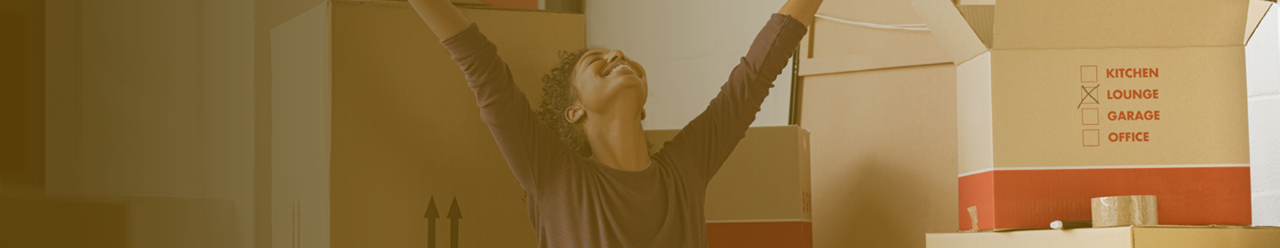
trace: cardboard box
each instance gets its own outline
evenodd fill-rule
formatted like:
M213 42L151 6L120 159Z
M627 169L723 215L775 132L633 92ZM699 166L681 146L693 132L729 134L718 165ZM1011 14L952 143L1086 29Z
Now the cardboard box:
M1248 132L1244 66L1245 29L1256 26L1256 20L1247 20L1251 1L1116 1L1096 0L1057 2L1002 0L992 5L954 5L948 0L916 0L914 4L957 68L959 206L960 229L969 229L970 217L965 208L977 206L979 228L1013 228L1044 227L1053 220L1089 220L1089 198L1116 195L1158 195L1161 224L1250 224Z
M1063 230L1045 230L1002 232L964 233L934 233L926 234L927 248L1003 248L1026 247L1062 248L1191 248L1214 247L1253 248L1275 247L1280 241L1280 228L1209 227L1205 226L1150 226L1136 227L1095 228L1086 228Z
M809 132L797 126L751 127L709 184L706 193L705 209L709 247L734 248L775 247L812 247L812 212L810 173ZM681 130L647 130L646 137L651 144L650 151L657 152L665 142L671 140Z
M956 145L955 68L930 32L866 28L819 17L802 45L798 72L802 77L800 103L799 124L812 133L812 171L814 206L814 247L925 247L919 233L953 231L956 219L953 213L957 197L956 179L950 169L955 167ZM860 0L856 1L825 1L817 14L845 20L885 24L923 24L908 0L883 1Z

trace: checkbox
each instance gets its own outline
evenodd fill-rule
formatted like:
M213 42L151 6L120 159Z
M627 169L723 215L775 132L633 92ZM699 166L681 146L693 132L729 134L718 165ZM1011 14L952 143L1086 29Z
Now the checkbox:
M1099 125L1099 110L1096 108L1085 108L1081 109L1082 115L1082 125Z
M1100 145L1100 131L1097 129L1084 129L1082 132L1082 142L1084 147L1096 147Z
M1082 65L1080 68L1080 78L1081 83L1097 83L1097 65Z
M1079 105L1088 104L1099 104L1098 97L1101 96L1099 89L1100 85L1086 86L1082 85L1080 89L1081 101Z

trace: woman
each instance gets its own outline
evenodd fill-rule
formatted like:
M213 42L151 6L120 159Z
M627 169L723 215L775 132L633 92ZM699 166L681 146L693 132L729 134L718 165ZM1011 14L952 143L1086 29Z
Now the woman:
M409 0L415 9L459 64L476 96L482 119L489 127L520 186L529 194L528 210L540 247L707 247L703 208L706 185L744 135L777 76L785 65L811 22L821 0L790 0L771 19L757 36L749 52L734 69L721 91L704 112L692 121L657 153L649 156L641 125L647 93L647 75L643 67L617 50L597 49L561 54L561 65L543 78L545 95L539 112L534 112L522 92L516 88L508 69L498 56L494 45L447 0Z

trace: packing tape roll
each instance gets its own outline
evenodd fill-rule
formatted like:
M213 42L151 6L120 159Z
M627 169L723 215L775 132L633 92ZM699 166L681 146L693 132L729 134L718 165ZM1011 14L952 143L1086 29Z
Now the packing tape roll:
M1116 196L1091 198L1092 212L1092 219L1093 227L1139 226L1148 225L1159 225L1156 196L1152 195L1133 195L1131 196Z

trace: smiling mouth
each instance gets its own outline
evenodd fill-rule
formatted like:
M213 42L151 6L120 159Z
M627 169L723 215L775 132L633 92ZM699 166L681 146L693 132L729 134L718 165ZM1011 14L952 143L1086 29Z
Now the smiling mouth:
M632 71L634 71L634 69L629 66L624 64L625 65L618 66L611 70L610 74L614 74L625 68L626 69Z
M606 67L604 73L600 76L606 76L614 74L620 72L624 68L630 71L634 74L635 70L631 65L623 60L617 60Z

